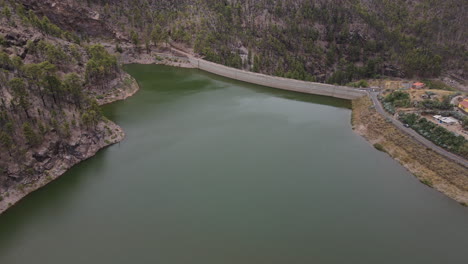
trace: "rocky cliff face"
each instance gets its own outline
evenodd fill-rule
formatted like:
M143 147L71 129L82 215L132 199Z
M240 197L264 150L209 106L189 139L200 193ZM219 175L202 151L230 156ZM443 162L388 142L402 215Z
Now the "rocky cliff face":
M100 149L120 141L124 138L124 133L120 127L103 117L98 105L125 98L136 92L138 88L136 82L119 68L116 58L99 45L84 44L81 37L54 24L48 19L36 15L44 8L48 12L60 10L56 17L72 12L67 3L59 3L55 4L51 1L25 1L25 5L6 4L0 8L4 16L0 17L0 213L18 201L24 196L63 174L68 169L79 162L92 156ZM101 25L99 20L82 16L82 25ZM89 32L105 36L106 30L101 28ZM64 24L73 23L79 17L75 16ZM74 11L82 11L86 9L79 8ZM53 9L47 10L48 4Z
M20 2L29 10L33 10L38 16L46 16L55 24L65 30L78 32L78 34L90 36L92 37L111 38L115 36L110 27L101 19L101 15L94 10L88 7L79 1L72 1L66 0L62 1L50 0L21 0Z

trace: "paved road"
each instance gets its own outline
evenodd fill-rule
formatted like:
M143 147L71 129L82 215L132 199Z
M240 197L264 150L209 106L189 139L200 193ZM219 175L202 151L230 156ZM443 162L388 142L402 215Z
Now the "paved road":
M449 159L454 161L467 168L468 168L468 161L465 159L442 148L436 145L413 130L413 129L405 127L401 122L397 120L392 116L387 113L383 108L380 102L377 97L380 92L373 92L369 91L368 93L372 100L375 107L378 112L392 122L396 127L416 140L423 145L448 158Z
M380 102L377 98L379 91L374 91L377 89L371 88L366 89L361 89L362 91L366 91L371 98L375 107L378 112L389 120L398 128L405 133L412 137L426 147L429 148L453 161L454 161L467 168L468 168L468 161L465 159L459 156L447 151L444 149L436 145L413 130L413 129L405 127L402 123L395 119L384 110ZM171 45L171 49L186 56L190 58L194 56L177 48Z

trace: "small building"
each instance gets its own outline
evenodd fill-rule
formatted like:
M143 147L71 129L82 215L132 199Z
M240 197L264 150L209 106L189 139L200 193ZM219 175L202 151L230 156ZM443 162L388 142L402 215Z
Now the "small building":
M460 109L466 113L468 113L468 99L464 99L466 100L461 101L458 106Z
M436 116L432 116L441 123L447 124L450 125L457 124L459 121L456 119L452 117L444 117L440 115L434 115Z
M425 88L425 84L421 82L416 82L412 84L411 89L421 89Z
M410 83L406 82L404 83L402 83L400 89L405 90L409 90L412 86Z

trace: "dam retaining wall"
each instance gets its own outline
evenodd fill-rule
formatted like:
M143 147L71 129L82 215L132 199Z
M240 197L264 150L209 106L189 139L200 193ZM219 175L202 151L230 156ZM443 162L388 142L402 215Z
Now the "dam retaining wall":
M206 60L190 57L189 56L189 61L195 68L229 78L250 83L286 90L304 93L322 95L351 100L359 98L366 95L366 92L348 87L296 80L272 76L241 70L206 61Z

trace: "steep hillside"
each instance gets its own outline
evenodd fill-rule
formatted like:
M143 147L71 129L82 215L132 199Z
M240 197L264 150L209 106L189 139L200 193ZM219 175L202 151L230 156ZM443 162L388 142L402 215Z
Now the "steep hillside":
M130 41L149 50L155 45L163 46L165 42L172 43L182 43L207 59L234 67L292 78L344 84L352 80L382 76L411 77L436 77L447 73L465 80L468 76L468 34L466 33L468 2L463 0L324 0L310 1L306 0L266 1L238 0L201 0L197 1L181 0L175 1L153 0L113 0L47 1L21 0L30 8L47 16L62 27L90 37L116 38L121 41Z
M131 86L133 81L120 69L116 58L109 54L101 45L83 45L79 36L63 30L45 18L40 18L33 12L29 12L20 5L1 3L2 11L0 23L0 212L26 194L58 176L73 165L91 156L103 147L122 140L124 133L119 127L102 116L97 100L108 101L121 98L131 87L124 89L125 85Z

